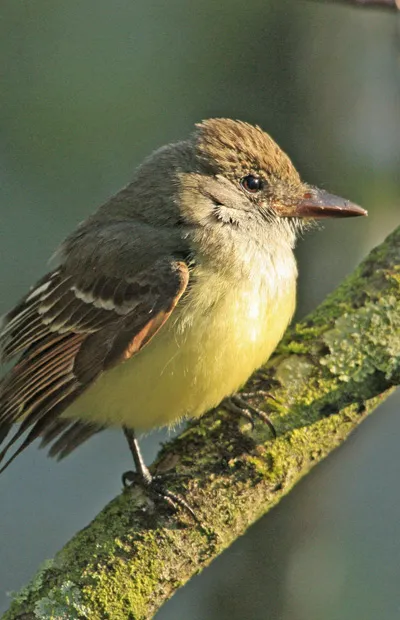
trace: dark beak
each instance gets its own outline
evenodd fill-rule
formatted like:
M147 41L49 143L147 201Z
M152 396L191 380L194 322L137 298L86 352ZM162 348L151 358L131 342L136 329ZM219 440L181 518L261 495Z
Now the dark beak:
M312 188L305 193L303 198L294 207L291 211L290 215L294 217L305 218L319 218L335 217L339 218L343 217L366 216L368 215L367 211L355 204L349 201L327 192L316 188Z

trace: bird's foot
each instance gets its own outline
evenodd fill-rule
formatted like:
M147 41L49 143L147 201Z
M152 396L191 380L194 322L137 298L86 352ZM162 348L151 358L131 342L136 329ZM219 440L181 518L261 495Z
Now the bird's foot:
M177 511L179 507L188 513L195 522L201 526L201 523L192 509L185 499L169 491L164 484L164 480L168 478L177 478L188 477L183 474L178 474L174 472L168 472L161 474L152 474L144 462L134 430L126 427L123 428L135 465L136 471L127 471L122 476L122 483L125 488L130 488L135 486L139 486L150 496L157 501L161 500Z
M122 481L124 488L131 488L135 486L140 486L151 497L157 501L163 501L171 508L176 511L180 508L189 514L196 524L202 525L195 512L183 497L175 494L168 490L165 485L165 480L187 477L185 474L169 473L154 475L151 474L147 467L142 472L128 471L122 475Z
M275 400L273 396L267 392L261 390L256 392L241 393L237 393L225 399L222 403L222 407L228 411L245 418L250 421L253 429L254 427L254 418L258 418L268 426L274 438L276 438L277 434L274 426L268 415L264 411L249 404L246 400L248 398L253 398L258 396L268 397Z

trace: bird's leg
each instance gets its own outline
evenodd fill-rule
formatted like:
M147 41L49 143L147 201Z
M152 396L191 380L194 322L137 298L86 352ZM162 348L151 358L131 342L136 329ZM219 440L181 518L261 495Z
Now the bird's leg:
M163 486L163 479L169 476L169 474L159 475L152 475L144 462L137 439L133 430L123 426L124 433L128 443L133 459L136 471L127 471L122 476L122 481L125 488L138 485L148 491L155 499L162 500L175 510L179 507L189 513L196 523L201 524L195 513L187 502L181 497L172 493Z
M244 417L250 421L253 428L254 428L254 419L255 417L259 419L269 427L274 438L276 438L277 434L274 426L268 415L262 410L247 403L245 399L247 397L253 397L260 394L273 398L269 393L259 391L255 393L236 393L223 400L221 404L224 409L237 415Z

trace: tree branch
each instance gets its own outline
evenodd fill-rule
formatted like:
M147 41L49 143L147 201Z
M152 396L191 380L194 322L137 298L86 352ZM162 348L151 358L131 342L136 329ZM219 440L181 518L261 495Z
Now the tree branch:
M246 389L265 389L275 397L257 404L269 408L279 437L272 441L268 428L259 422L254 429L222 411L208 415L193 423L178 437L164 446L157 462L158 472L174 467L178 472L188 474L185 496L205 525L203 530L194 524L186 514L171 514L161 505L155 512L153 503L138 489L126 491L110 503L89 526L77 534L14 600L3 620L43 618L138 619L150 618L176 590L197 573L282 498L304 474L347 438L349 434L400 382L400 227L367 257L355 272L314 312L291 329L268 364L252 378ZM182 493L184 483L173 479L172 490Z
M355 6L364 7L385 9L400 10L400 0L322 0L325 2L344 4ZM321 0L312 0L315 2L321 2Z

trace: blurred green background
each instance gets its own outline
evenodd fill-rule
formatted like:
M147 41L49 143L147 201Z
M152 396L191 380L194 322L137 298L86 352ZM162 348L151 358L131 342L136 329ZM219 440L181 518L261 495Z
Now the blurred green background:
M330 222L300 243L299 317L314 308L400 220L400 24L395 14L331 5L293 1L181 0L96 0L60 2L3 0L0 10L0 181L0 313L6 311L46 269L46 261L69 230L130 179L133 168L156 146L185 137L195 121L211 116L227 116L261 124L290 155L306 180L358 202L369 210L369 219ZM400 584L399 396L398 392L339 449L206 571L178 593L157 615L157 620L249 619L310 620L392 620L400 617ZM120 432L110 431L95 438L59 465L32 447L0 478L0 611L8 606L7 592L22 587L43 559L51 557L75 531L81 528L120 490L120 475L131 463ZM142 442L146 459L151 461L164 432L147 435Z

